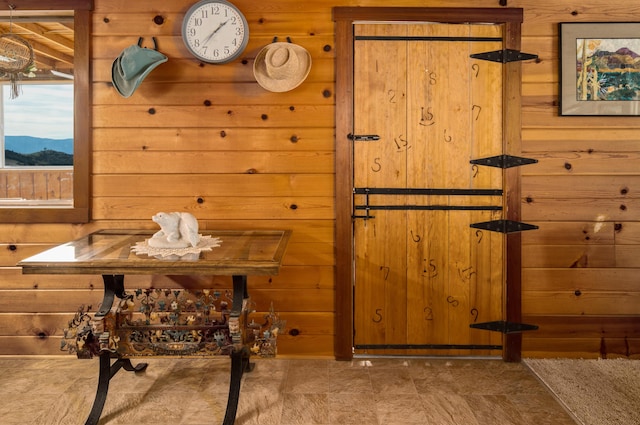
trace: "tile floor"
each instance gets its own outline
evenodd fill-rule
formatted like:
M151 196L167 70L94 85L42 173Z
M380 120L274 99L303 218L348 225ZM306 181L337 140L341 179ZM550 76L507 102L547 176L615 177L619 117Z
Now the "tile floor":
M236 425L332 425L347 424L370 425L453 424L476 425L576 425L571 418L524 364L505 363L499 360L414 358L408 359L372 358L341 362L331 360L257 359L254 371L244 374ZM137 425L183 425L222 424L228 392L229 359L156 359L148 359L149 366L145 372L138 374L122 370L113 377L100 424ZM83 424L91 408L97 383L98 359L82 361L71 356L58 358L0 358L0 423L5 425L22 424Z

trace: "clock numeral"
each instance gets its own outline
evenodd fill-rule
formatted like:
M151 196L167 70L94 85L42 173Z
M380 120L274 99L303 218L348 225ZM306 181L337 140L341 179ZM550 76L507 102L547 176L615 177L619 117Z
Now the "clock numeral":
M220 15L222 10L224 12L224 16L227 17L228 17L229 11L229 9L225 7L226 8L221 8L220 5L216 5L212 7L212 14L215 15Z
M194 26L202 26L203 22L204 21L200 18L194 18Z

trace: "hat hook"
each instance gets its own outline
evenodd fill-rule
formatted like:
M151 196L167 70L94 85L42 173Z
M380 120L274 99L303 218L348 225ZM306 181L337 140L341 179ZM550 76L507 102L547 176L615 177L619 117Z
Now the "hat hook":
M156 37L152 37L152 39L154 46L154 50L158 51L157 50L157 42ZM144 38L142 36L138 38L138 43L137 43L139 47L142 47L142 43Z
M292 41L289 35L288 37L287 35L286 39L288 43L292 43ZM273 39L272 43L276 43L278 39L278 38L276 35Z

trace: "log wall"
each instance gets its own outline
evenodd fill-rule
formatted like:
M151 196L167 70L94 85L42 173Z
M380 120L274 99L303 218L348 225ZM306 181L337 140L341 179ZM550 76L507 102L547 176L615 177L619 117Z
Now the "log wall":
M33 253L100 228L155 228L149 217L159 211L188 211L197 216L203 228L286 228L294 230L281 275L271 278L250 278L251 293L259 311L267 311L272 301L292 332L279 338L279 353L294 356L332 356L334 340L334 113L334 28L331 9L340 6L501 7L498 0L307 0L235 1L250 22L250 42L242 58L222 66L203 65L189 56L180 36L182 15L195 0L96 0L92 21L92 109L91 222L85 225L39 224L0 225L0 355L58 354L59 336L79 304L99 303L102 283L99 277L22 276L15 263ZM640 14L640 6L621 0L567 1L543 0L507 0L508 6L524 8L522 50L539 55L539 60L523 63L522 154L540 161L522 169L522 220L541 226L539 231L523 233L523 321L540 325L540 331L524 335L523 356L556 357L640 356L640 285L637 278L640 266L640 166L640 117L559 117L558 112L558 22L635 21ZM288 93L268 93L255 82L252 72L253 57L275 37L291 39L309 50L314 64L305 84ZM110 84L111 63L118 54L142 36L149 47L153 36L169 61L154 70L131 98L123 99ZM162 278L138 277L127 282L143 287L166 285ZM214 278L215 285L229 285L225 279Z

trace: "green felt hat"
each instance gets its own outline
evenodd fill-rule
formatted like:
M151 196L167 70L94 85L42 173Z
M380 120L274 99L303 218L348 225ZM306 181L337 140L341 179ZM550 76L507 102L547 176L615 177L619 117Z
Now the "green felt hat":
M112 68L112 82L117 91L125 98L130 97L144 79L154 68L168 60L166 56L156 50L141 47L138 45L132 45L123 50L113 63Z

